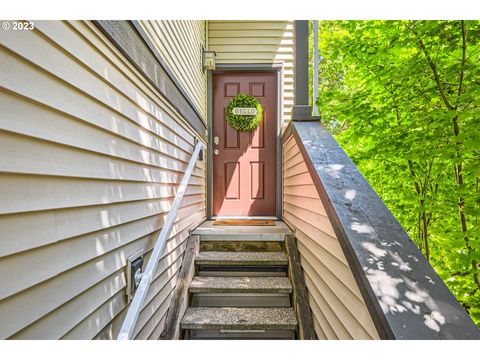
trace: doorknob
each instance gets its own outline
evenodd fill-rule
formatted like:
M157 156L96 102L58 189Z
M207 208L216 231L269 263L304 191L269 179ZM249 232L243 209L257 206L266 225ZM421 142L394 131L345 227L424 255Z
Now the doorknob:
M219 154L219 150L218 149L214 149L214 154L217 155Z
M218 136L214 136L214 139L213 140L215 145L218 145L219 143L219 137Z

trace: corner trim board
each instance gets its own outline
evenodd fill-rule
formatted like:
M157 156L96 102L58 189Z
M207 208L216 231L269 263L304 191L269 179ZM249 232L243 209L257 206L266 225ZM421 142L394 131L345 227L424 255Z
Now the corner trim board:
M285 246L289 264L289 275L293 288L293 306L297 315L298 323L298 334L300 339L305 340L316 340L317 338L315 332L309 303L307 290L301 265L300 264L300 258L296 242L295 236L291 234L285 235Z

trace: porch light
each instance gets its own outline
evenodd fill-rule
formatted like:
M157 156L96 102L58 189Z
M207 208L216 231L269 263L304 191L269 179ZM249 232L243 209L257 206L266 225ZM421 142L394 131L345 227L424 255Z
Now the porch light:
M204 71L207 70L215 70L215 61L216 55L215 51L207 51L204 49L202 49L202 66Z

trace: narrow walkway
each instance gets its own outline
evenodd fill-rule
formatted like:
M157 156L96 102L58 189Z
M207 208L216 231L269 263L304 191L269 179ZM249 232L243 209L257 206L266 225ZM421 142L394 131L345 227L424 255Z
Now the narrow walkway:
M285 236L293 233L282 221L276 221L274 226L223 226L213 225L213 221L206 221L191 234L200 236L200 251L195 260L195 276L189 287L189 306L181 323L184 339L295 339L298 323L292 304L292 285L288 277L288 259L285 253Z

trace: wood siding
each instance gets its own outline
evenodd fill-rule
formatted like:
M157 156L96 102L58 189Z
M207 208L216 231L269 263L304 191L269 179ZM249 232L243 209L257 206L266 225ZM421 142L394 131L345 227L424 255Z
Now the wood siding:
M163 20L159 21L137 21L141 26L150 39L153 45L158 52L205 122L207 118L206 99L206 72L203 71L202 64L202 47L206 48L206 21L182 20L172 20L170 21Z
M91 22L40 21L34 31L0 31L0 86L0 319L0 338L27 339L114 339L126 313L125 272L126 258L144 248L146 262L169 210L194 146L194 133L178 113L128 61ZM205 219L205 163L198 162L135 330L136 339L159 338L180 267L190 229Z
M282 64L281 84L282 104L282 124L286 125L291 118L291 109L294 103L294 56L295 52L294 39L294 21L208 21L208 48L217 54L216 61L220 64Z
M325 210L299 148L294 138L290 136L283 144L283 219L294 230L300 255L300 260L304 273L316 333L319 339L379 339L378 334L354 278Z

